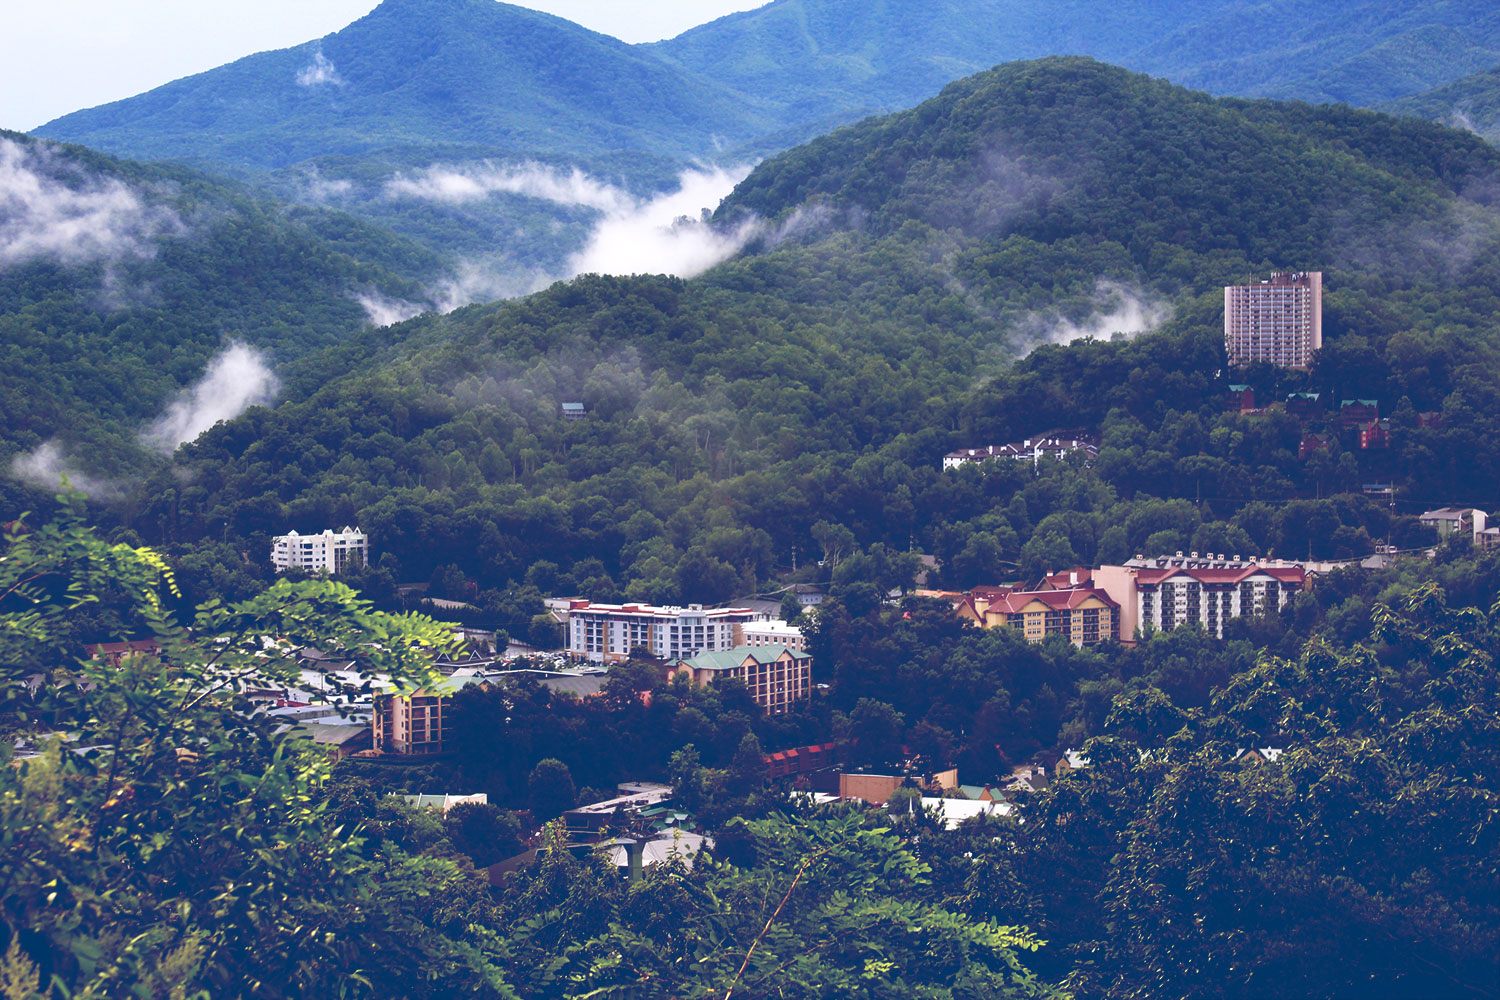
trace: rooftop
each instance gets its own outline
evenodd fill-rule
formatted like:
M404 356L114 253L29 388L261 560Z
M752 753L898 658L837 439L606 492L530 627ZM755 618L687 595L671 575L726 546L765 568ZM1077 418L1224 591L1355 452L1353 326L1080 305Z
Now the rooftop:
M795 659L801 660L810 659L807 653L791 649L783 645L772 644L760 646L742 646L727 650L702 652L691 658L680 661L695 669L722 670L736 669L745 664L746 660L752 659L761 664L767 664L777 661L784 655L789 654Z

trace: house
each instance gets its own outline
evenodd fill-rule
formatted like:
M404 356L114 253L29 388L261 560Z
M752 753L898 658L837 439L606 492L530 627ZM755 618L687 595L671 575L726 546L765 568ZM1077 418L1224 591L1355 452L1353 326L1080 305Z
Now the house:
M693 685L701 687L727 677L737 678L745 683L753 700L768 714L785 713L796 703L808 699L811 692L811 655L780 645L742 646L727 650L708 651L688 659L678 659L667 671L668 682L685 675Z
M565 420L572 421L581 420L588 414L585 405L580 402L563 402L560 406L562 416Z
M1088 462L1098 457L1098 446L1094 440L1084 437L1042 436L996 446L966 449L948 453L943 460L943 470L950 470L971 462L982 462L992 459L1007 459L1030 462L1034 465L1044 458L1062 459L1075 452L1082 452Z
M1255 395L1253 387L1247 384L1230 384L1228 388L1225 399L1225 409L1230 412L1248 413L1255 410Z
M1390 445L1391 437L1389 427L1389 420L1376 420L1360 427L1359 432L1360 449L1365 450L1376 450L1387 449Z
M362 751L371 749L373 744L372 726L368 723L357 723L304 721L298 723L290 729L291 734L309 739L324 750L330 759L335 763Z
M328 529L319 534L302 536L296 531L272 539L271 562L277 573L297 569L309 573L339 573L346 569L359 567L368 563L369 545L368 536L354 527L346 526L336 533Z
M1279 748L1267 747L1263 748L1238 749L1231 760L1243 763L1261 763L1274 762L1280 758L1285 751Z
M1091 761L1079 751L1069 747L1055 765L1055 775L1060 778L1066 773L1087 768Z
M1010 626L1017 627L1028 641L1039 642L1052 635L1060 635L1077 645L1094 645L1117 639L1120 606L1108 593L1095 587L1075 586L1070 588L1027 591L1010 590L1000 593L988 588L975 588L957 607L959 616L983 628Z
M160 654L161 648L155 639L88 644L84 648L85 656L90 659L100 659L118 666L124 658L138 656L155 656Z
M1260 563L1219 556L1200 559L1195 551L1190 557L1163 557L1143 565L1105 566L1094 571L1095 586L1105 591L1121 608L1119 635L1122 641L1131 641L1144 631L1163 631L1187 624L1200 624L1208 634L1222 638L1224 623L1233 618L1282 610L1307 583L1306 567L1296 563Z
M756 613L751 609L741 607L706 609L700 603L681 607L630 603L622 605L596 604L586 600L570 601L567 628L567 655L600 663L625 662L636 648L662 659L689 657L701 652L727 650L744 644L742 627L756 621Z
M1472 508L1447 507L1425 512L1419 515L1419 521L1436 529L1442 539L1456 533L1467 534L1478 544L1482 542L1482 536L1486 529L1488 516L1485 512Z
M414 807L441 811L444 815L455 806L463 804L489 804L486 792L466 795L432 794L401 795L402 799Z
M1308 433L1303 436L1298 447L1298 460L1304 460L1316 452L1326 450L1330 447L1330 442L1326 436L1315 433Z
M1286 397L1285 408L1287 413L1300 419L1316 418L1322 415L1324 408L1320 393L1291 393Z
M1345 427L1352 428L1365 426L1379 418L1378 401L1374 399L1354 399L1341 401L1337 417L1339 423Z

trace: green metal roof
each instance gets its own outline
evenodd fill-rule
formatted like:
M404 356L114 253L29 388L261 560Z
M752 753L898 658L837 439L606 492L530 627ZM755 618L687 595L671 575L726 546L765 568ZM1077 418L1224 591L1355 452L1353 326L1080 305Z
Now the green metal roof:
M774 662L787 652L791 652L794 658L806 658L807 654L792 650L783 645L766 645L764 646L742 646L727 650L703 652L689 659L681 661L696 669L724 670L737 668L743 665L746 659L753 659L762 665Z

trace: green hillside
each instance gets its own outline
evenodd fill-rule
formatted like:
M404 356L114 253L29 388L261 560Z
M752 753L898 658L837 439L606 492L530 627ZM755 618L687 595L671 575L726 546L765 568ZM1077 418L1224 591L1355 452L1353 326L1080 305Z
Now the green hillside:
M1495 67L1412 96L1388 103L1382 109L1392 113L1412 116L1475 132L1493 145L1500 145L1500 67Z
M6 362L0 375L3 459L53 440L66 452L86 453L89 472L106 475L138 465L142 447L135 436L178 390L199 378L210 358L232 341L264 352L267 363L278 367L357 335L367 323L359 295L421 296L422 280L437 276L439 262L431 253L343 214L271 203L245 189L186 170L137 164L12 133L0 133L0 156L13 186L0 216L0 336Z
M1494 151L1443 128L1339 107L1220 101L1085 59L1069 58L1010 65L951 85L937 98L912 110L839 131L761 164L722 205L718 215L728 220L745 211L775 220L815 207L838 218L858 218L861 232L887 236L914 222L975 237L1011 234L1049 242L1070 236L1112 241L1125 246L1141 267L1174 248L1242 253L1248 260L1283 259L1355 265L1385 253L1404 270L1442 262L1442 232L1453 236L1465 222L1446 202L1496 168Z
M545 168L566 176L576 169L622 197L639 199L675 190L681 171L704 162L744 165L802 143L838 126L926 101L949 82L1012 60L1067 54L1087 55L1214 93L1370 104L1428 88L1500 60L1500 14L1477 0L1405 6L1388 0L1342 0L1313 9L1281 0L1246 9L1230 2L1055 0L781 0L709 23L660 44L631 46L552 16L489 0L389 0L335 34L290 49L261 53L122 101L65 115L36 133L133 158L174 160L243 177L280 199L339 208L400 233L450 258L450 269L481 270L493 277L473 293L487 300L536 286L540 276L563 275L601 217L599 208L492 183L463 197L401 194L402 184L435 173L469 178Z
M783 94L799 109L903 107L931 95L945 83L1002 62L1052 55L1086 55L1218 94L1288 98L1368 105L1424 89L1466 71L1491 65L1500 49L1500 12L1480 0L1458 0L1416 5L1383 0L1340 0L1315 6L1281 0L1247 6L1226 1L1132 0L1113 4L1088 0L777 0L757 9L730 15L653 46L679 66L748 92Z
M349 358L326 361L319 391L208 434L181 457L191 486L165 475L140 499L143 536L191 549L216 530L248 537L355 521L373 533L393 579L469 579L495 603L526 578L548 590L651 600L728 599L799 567L803 573L899 583L911 546L939 556L943 581L960 584L1155 548L1327 554L1368 552L1376 540L1410 538L1415 524L1348 491L1393 474L1412 496L1478 500L1500 481L1500 455L1481 431L1487 400L1500 399L1500 274L1489 205L1472 200L1500 171L1500 155L1467 134L1365 112L1212 99L1085 59L1007 65L959 84L915 110L841 131L762 165L723 208L725 220L750 209L771 220L758 249L691 282L660 278L582 278L520 301L416 320L402 328L406 359L339 377ZM1285 266L1325 269L1327 350L1312 374L1251 372L1269 399L1293 390L1378 398L1403 433L1390 452L1336 449L1299 458L1300 426L1284 415L1253 420L1223 413L1222 285ZM954 476L940 472L941 455L956 447L1000 443L1063 427L1099 433L1104 445L1097 465ZM575 399L589 407L587 420L562 421L558 406ZM1441 412L1440 426L1416 428L1418 412Z

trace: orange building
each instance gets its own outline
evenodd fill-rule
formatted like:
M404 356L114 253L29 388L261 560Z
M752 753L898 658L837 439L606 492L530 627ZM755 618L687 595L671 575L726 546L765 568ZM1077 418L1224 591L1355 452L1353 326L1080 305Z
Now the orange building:
M811 655L783 646L742 646L735 649L705 652L688 659L679 659L667 671L668 682L680 674L686 676L697 686L703 686L724 677L736 677L745 683L756 703L769 714L779 714L787 711L794 703L808 699L811 691Z
M1040 643L1049 635L1060 635L1077 645L1094 645L1115 639L1119 632L1120 607L1104 590L1082 586L1065 589L1016 591L999 588L975 588L957 607L959 616L983 628L1009 626L1018 628L1027 640Z

